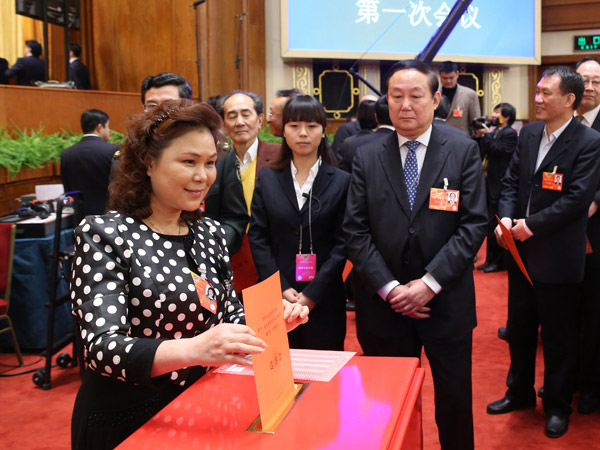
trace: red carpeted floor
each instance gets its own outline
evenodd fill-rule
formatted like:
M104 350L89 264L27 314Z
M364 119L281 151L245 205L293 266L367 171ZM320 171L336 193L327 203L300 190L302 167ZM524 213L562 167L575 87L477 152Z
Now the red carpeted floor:
M558 439L550 439L544 436L544 416L540 399L536 408L500 416L486 415L485 408L488 403L501 397L505 391L505 379L509 361L507 344L496 337L497 328L506 322L507 287L506 272L487 274L476 271L475 278L477 293L478 326L474 332L473 367L475 442L477 449L581 449L600 448L600 412L589 415L572 414L569 433ZM77 368L63 369L53 369L52 390L43 391L32 384L31 374L0 379L0 449L15 450L64 450L70 447L70 416L79 381ZM422 365L427 369L422 393L424 448L429 450L439 448L434 417L432 379L425 357ZM362 354L356 338L353 314L348 314L347 349ZM541 385L543 363L541 363L541 347L538 354L537 388ZM0 364L16 364L14 355L0 355ZM0 365L0 373L9 373L23 370ZM39 360L38 356L30 355L25 357L27 364ZM480 251L479 260L483 260L484 254ZM31 367L38 367L42 365L41 361Z

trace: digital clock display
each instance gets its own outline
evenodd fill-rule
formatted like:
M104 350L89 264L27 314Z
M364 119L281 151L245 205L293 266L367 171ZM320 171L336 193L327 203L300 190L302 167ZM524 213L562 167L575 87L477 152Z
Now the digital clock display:
M574 50L579 51L600 50L600 35L590 35L586 36L574 36Z

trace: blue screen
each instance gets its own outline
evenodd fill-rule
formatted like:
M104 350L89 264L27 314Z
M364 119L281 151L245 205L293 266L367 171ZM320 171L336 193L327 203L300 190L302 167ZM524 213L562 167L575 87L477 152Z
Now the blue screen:
M356 58L368 50L369 58L377 58L378 54L416 55L422 51L450 11L454 4L452 0L283 0L287 5L287 50L294 56L324 57L319 52L337 52L340 58ZM519 58L531 59L536 57L536 0L504 0L499 2L488 0L473 0L438 53L439 57L444 55L502 59Z

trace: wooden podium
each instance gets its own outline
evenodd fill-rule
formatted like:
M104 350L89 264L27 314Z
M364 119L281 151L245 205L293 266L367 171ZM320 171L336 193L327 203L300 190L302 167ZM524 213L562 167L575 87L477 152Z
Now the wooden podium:
M119 446L118 450L169 449L274 449L422 449L421 403L420 394L424 373L416 358L364 357L354 356L330 382L311 382L274 434L251 433L246 431L259 414L254 379L250 376L208 373L167 406Z

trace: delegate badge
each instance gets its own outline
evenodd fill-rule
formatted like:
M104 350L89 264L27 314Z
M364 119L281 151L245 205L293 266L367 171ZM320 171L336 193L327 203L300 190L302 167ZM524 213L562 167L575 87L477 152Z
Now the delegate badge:
M456 118L462 118L463 116L463 110L460 108L458 107L452 111L452 116Z
M296 281L300 281L304 282L311 281L315 278L316 272L316 254L296 254Z
M562 191L563 179L563 174L554 172L543 172L542 185L542 189L557 191Z
M460 192L461 191L455 190L436 188L430 188L430 195L429 208L434 210L438 210L454 212L458 212Z
M217 313L217 303L214 288L210 285L208 281L201 278L200 276L193 272L191 274L197 293L201 306L206 309L212 313Z

